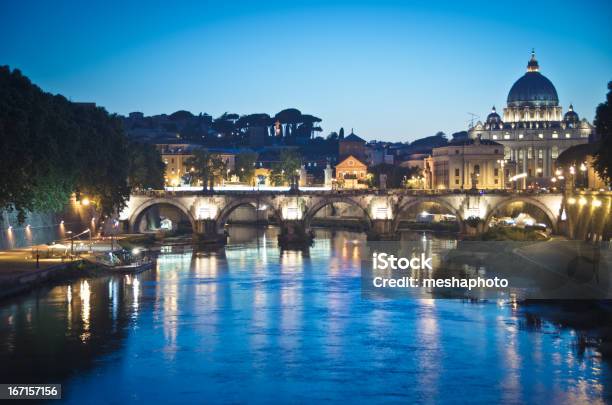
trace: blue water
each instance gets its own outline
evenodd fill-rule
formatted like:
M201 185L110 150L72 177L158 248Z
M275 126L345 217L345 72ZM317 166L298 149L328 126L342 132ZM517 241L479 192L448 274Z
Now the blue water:
M542 321L535 328L519 307L492 302L470 303L457 300L362 300L360 288L360 246L365 238L361 234L321 232L310 252L280 252L276 246L274 229L258 234L254 231L234 232L231 245L217 254L166 253L159 258L157 268L139 275L84 279L0 303L0 382L62 382L66 403L124 403L128 401L178 403L360 401L379 402L560 403L594 403L610 401L611 368L592 348L579 355L575 345L577 332Z

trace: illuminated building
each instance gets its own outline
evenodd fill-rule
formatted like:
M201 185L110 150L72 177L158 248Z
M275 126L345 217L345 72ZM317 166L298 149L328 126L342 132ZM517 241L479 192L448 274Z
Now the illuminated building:
M509 167L515 167L515 174L525 173L524 181L519 186L524 187L535 182L548 183L555 170L555 161L561 152L572 146L587 143L594 130L593 126L585 119L580 120L571 103L568 110L564 115L560 105L556 89L550 80L540 73L539 65L533 52L527 66L527 72L513 84L509 92L506 106L503 111L503 118L497 113L494 106L484 123L479 122L468 131L469 137L473 139L477 137L498 142L504 146L504 158Z
M504 188L504 174L501 162L503 155L503 146L499 143L489 140L477 139L459 139L451 141L448 145L432 149L432 155L424 159L425 189L499 189Z
M367 178L367 165L353 155L350 155L336 165L336 178L337 184L343 188L348 188L352 189L359 188L367 188L365 182Z
M182 177L192 169L187 163L189 159L193 157L192 152L194 148L199 148L199 146L187 144L157 144L156 147L160 153L162 160L165 165L165 170L164 177L166 186L180 186L183 182ZM213 153L225 161L229 170L233 170L235 165L235 153L221 150L215 150L209 149L209 152Z

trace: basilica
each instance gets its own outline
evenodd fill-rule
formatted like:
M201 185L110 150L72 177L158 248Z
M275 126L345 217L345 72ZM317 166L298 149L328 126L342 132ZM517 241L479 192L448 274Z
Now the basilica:
M509 181L505 186L523 188L538 184L545 187L556 170L556 159L561 152L572 146L588 142L594 131L594 127L585 119L581 120L571 104L565 113L560 105L556 89L550 80L540 73L539 65L533 52L528 63L526 73L513 84L507 98L507 104L503 111L503 118L499 115L494 107L484 123L478 122L468 130L469 138L493 141L503 145L504 155L505 178ZM513 178L518 180L519 184L510 184Z

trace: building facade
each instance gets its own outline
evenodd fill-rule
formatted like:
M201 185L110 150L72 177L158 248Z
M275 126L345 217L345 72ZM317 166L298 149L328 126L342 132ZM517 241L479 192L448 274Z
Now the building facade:
M352 189L365 188L367 187L366 183L367 177L367 165L353 155L349 155L336 166L336 182L339 187Z
M503 145L494 141L477 139L453 140L446 146L434 148L431 156L424 159L424 166L425 188L432 189L455 189L459 190L474 189L504 189L505 177L503 162Z
M180 144L156 144L157 151L158 150L165 165L165 171L164 175L165 185L174 187L183 185L183 178L192 168L188 165L189 159L193 158L193 149L204 149L217 156L224 161L228 170L233 170L235 166L235 153L222 150L202 148L200 145Z
M554 176L557 156L571 146L587 143L594 130L593 126L585 119L580 120L571 103L565 115L560 105L556 89L550 80L541 74L534 52L533 51L527 66L527 72L513 84L509 92L506 106L503 111L503 118L499 115L494 107L484 123L480 122L468 130L469 138L495 141L503 145L505 164L521 179L517 187L524 188L536 185L548 185L550 178Z

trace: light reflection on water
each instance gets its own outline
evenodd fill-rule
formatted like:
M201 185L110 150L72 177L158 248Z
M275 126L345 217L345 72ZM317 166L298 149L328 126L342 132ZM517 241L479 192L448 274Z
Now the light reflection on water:
M173 402L239 402L271 399L297 402L359 398L377 402L436 399L440 401L505 402L513 403L542 401L589 403L610 400L610 366L591 350L579 356L574 349L575 332L541 321L536 328L525 328L522 312L505 305L429 299L363 301L360 290L360 264L364 235L343 232L321 231L309 251L278 251L275 230L243 233L234 227L228 248L213 253L169 252L159 258L157 269L134 276L121 276L81 280L4 302L0 307L0 382L63 382L66 400L79 404L84 397L100 403L134 400ZM454 241L427 239L425 248L433 251L454 248Z

